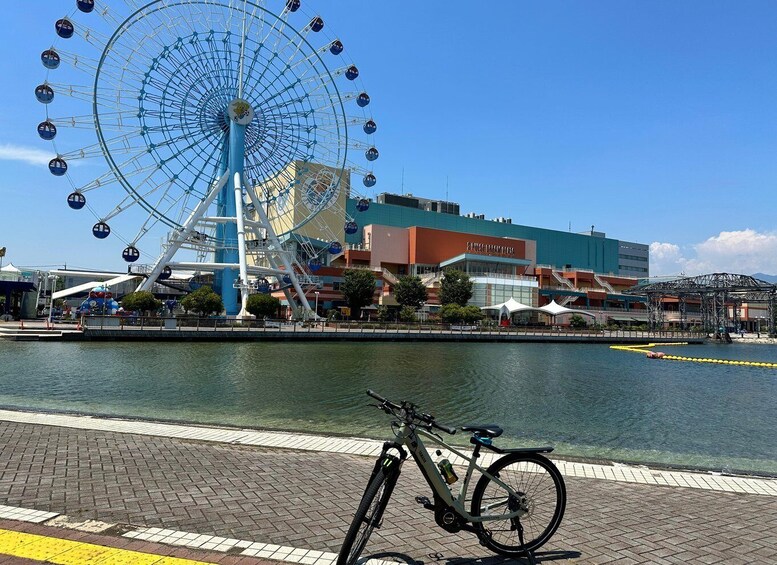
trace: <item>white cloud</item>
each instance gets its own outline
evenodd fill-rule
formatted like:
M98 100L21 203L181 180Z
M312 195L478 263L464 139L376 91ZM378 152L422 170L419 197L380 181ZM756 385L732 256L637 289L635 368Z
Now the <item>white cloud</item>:
M677 275L684 271L684 268L687 261L683 256L679 246L671 243L654 242L650 244L650 272L652 276L673 275Z
M54 153L41 150L34 148L20 146L9 144L0 144L0 160L20 161L29 164L36 165L47 165L55 155Z
M777 233L760 233L750 229L736 231L725 231L702 242L682 249L676 244L655 242L650 245L651 275L655 276L684 274L690 276L719 272L742 274L752 274L758 272L769 274L777 274Z

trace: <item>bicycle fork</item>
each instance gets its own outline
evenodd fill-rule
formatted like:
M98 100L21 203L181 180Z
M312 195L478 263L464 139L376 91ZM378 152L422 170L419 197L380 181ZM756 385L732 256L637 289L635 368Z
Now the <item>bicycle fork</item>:
M379 504L378 510L373 517L371 526L377 528L381 528L383 514L398 480L401 470L401 465L407 458L407 452L399 443L391 441L386 441L383 445L382 452L376 461L367 484L364 495L367 489L374 479L379 473L383 473L386 477L386 485ZM399 456L388 453L389 449L395 449L399 452Z

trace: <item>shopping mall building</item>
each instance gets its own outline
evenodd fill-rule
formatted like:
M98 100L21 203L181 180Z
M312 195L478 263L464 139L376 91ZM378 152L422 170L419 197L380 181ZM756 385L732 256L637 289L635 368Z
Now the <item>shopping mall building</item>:
M396 305L392 290L400 275L419 275L428 288L429 299L424 311L435 311L439 304L437 297L442 272L447 269L458 269L467 273L475 285L470 304L483 307L505 302L510 298L535 308L554 301L571 308L580 308L595 314L598 322L641 323L647 321L644 298L621 293L649 275L649 249L647 245L608 238L601 232L572 233L513 224L509 218L488 219L472 214L459 216L459 205L452 202L429 200L414 195L379 194L366 211L356 211L357 201L349 199L345 202L348 215L359 219L359 231L346 237L343 252L329 257L329 264L316 273L320 278L319 288L308 296L312 305L314 293L320 314L345 304L339 290L344 268L368 268L374 272L377 280L375 304Z

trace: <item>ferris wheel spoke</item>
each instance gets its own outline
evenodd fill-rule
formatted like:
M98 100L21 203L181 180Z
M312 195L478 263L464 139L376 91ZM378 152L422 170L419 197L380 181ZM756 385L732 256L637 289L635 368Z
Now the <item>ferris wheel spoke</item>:
M317 66L315 63L320 60L321 55L330 50L331 42L324 45L317 50L313 51L302 57L295 60L300 51L301 44L296 51L291 55L287 61L290 71L296 72L298 68L305 66L312 68Z
M213 65L209 55L203 48L199 40L191 42L190 44L194 52L193 59L201 61L207 70L207 72L203 71L201 75L207 78L210 83L211 87L221 86L213 80L218 76L217 68Z
M109 37L91 28L80 20L77 20L72 18L68 18L74 25L75 31L75 35L79 36L85 42L101 51L104 49L108 42Z
M48 121L58 127L65 127L79 129L94 129L95 123L94 116L90 114L88 115L62 117L47 117ZM129 112L116 112L114 115L116 119L129 118L132 114Z
M267 104L281 95L296 88L303 90L306 94L304 95L305 99L311 95L316 94L319 90L324 89L328 92L327 82L328 76L328 72L324 72L316 75L307 77L297 76L297 80L293 83L289 83L285 88L262 100L262 104ZM304 87L310 86L309 90Z
M263 84L264 78L267 72L279 57L276 52L272 52L262 43L260 43L253 51L253 53L247 74L248 80L252 80L256 84ZM258 63L261 67L261 71L258 75L254 72ZM266 51L269 55L269 57L265 55Z
M309 160L310 156L309 147L305 147L307 152L303 151L297 144L292 145L283 140L277 140L273 147L273 151L266 153L261 149L257 151L258 163L264 171L266 167L271 167L275 168L279 166L285 166L285 164L294 160ZM284 155L280 162L276 156L278 154ZM252 155L249 159L253 159Z
M272 25L265 35L261 39L260 44L266 44L271 37L271 36L275 36L275 41L272 48L272 52L276 52L281 40L284 35L285 28L287 27L287 19L290 12L288 9L284 9L279 16L275 18Z
M259 6L254 4L252 13L249 19L249 24L247 28L244 26L241 47L241 62L244 63L245 51L249 42L253 43L250 38L261 34L264 27L264 21L263 14L259 10ZM250 76L254 69L254 58L251 58L250 63L248 68L243 68L240 77L241 81L241 85L246 76ZM258 29L254 30L254 25L258 24ZM260 14L259 18L256 14Z
M209 57L215 71L221 79L223 84L232 86L233 82L233 78L231 74L227 74L226 69L222 66L222 53L218 48L218 40L215 39L215 32L211 30L208 34L205 40L206 44L211 48L207 51L205 51L206 57Z
M145 180L137 185L133 195L133 202L135 203L151 214L156 216L162 222L171 227L175 227L175 223L166 216L169 211L171 206L175 205L177 201L171 202L170 194L170 189L175 183L168 178L156 183L151 175ZM166 207L162 208L164 203ZM155 203L151 203L152 199Z
M109 221L123 212L138 204L137 200L133 196L132 194L127 194L122 201L121 201L108 213L100 217L101 221L107 222Z
M48 84L54 89L55 95L60 95L86 102L92 103L94 96L91 87L80 85L69 85L50 83ZM96 102L96 105L101 108L107 108L111 110L129 110L133 108L126 103L122 103L121 100L129 101L130 97L130 91L124 90L118 92L110 91L108 93L114 93L114 97L108 100L102 97L102 89Z
M162 90L170 89L174 86L184 86L186 91L194 89L195 93L204 94L217 85L213 76L213 71L206 72L187 63L197 55L188 51L188 48L183 47L175 52L170 52L163 58L164 64L158 64L155 68L162 76L158 78L154 76L144 77L144 83Z
M105 3L101 3L100 6L95 6L94 13L99 16L102 21L107 24L109 28L114 29L118 27L125 18L116 13ZM130 4L131 0L128 0L127 3Z
M181 157L189 154L191 150L197 148L202 149L202 142L209 139L209 136L204 134L198 135L188 135L184 133L179 136L164 141L156 145L155 149L159 149L170 148L175 150L175 152L171 153L167 160L178 159ZM187 141L190 142L180 147L177 143L181 141ZM211 143L208 144L217 147L219 145Z

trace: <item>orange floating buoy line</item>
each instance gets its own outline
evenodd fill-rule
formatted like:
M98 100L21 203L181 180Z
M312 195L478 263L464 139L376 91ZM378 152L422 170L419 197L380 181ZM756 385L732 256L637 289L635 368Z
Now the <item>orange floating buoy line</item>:
M734 365L777 369L777 363L765 362L746 361L726 359L721 359L699 358L669 355L659 351L645 351L660 344L650 343L643 345L614 345L609 347L611 349L641 353L645 353L646 358L655 359L663 359L677 361L682 361L728 365ZM662 346L668 346L687 345L687 342L678 342L674 343L663 343Z

